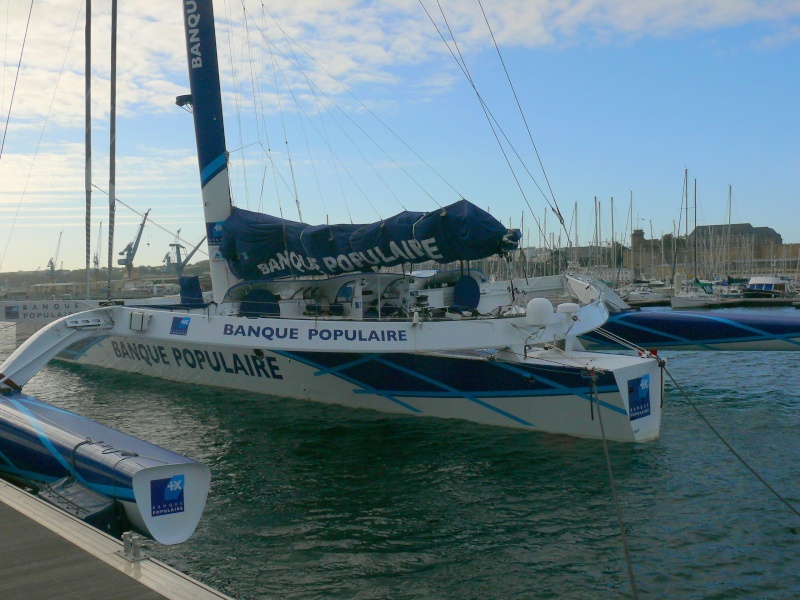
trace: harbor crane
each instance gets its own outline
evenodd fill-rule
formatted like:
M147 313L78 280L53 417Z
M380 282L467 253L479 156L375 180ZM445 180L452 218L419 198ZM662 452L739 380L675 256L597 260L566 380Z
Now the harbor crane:
M148 209L144 215L135 239L131 242L118 254L124 257L118 260L118 264L125 266L128 279L132 278L133 260L138 249L145 224L149 215L150 209Z
M58 260L59 258L61 241L63 233L63 229L59 234L58 241L54 256L49 259L47 266L48 271L46 273L49 278L53 279L54 282L57 282L57 278Z
M174 273L179 276L181 276L185 267L206 239L204 236L197 245L183 259L180 252L186 248L178 242L181 230L179 229L176 235L175 243L170 244L170 247L174 248L175 257L173 258L172 254L168 252L165 256L163 260L165 264L165 272L170 273Z

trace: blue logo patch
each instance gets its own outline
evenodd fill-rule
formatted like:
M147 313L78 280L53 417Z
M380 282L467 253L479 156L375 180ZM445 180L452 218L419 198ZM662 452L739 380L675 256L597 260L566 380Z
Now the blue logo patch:
M187 335L190 322L190 317L173 317L170 334L177 335Z
M19 305L13 305L11 306L5 306L5 320L19 320Z
M212 245L220 245L222 239L223 227L222 228L223 221L217 222L207 222L206 227L208 243Z
M184 512L184 495L185 475L176 475L169 479L151 480L151 512L152 516L156 516Z
M650 376L648 374L641 377L630 380L628 382L629 416L631 421L650 415Z

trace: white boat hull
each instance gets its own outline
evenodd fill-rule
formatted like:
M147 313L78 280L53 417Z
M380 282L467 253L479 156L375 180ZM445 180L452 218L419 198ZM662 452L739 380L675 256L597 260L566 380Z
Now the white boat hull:
M113 336L61 352L60 359L183 382L373 410L404 415L462 419L482 424L621 441L646 441L658 437L661 414L662 375L655 360L595 353L545 351L521 361L506 362L487 352L458 352L426 354L304 352L235 348L177 341L154 345ZM644 377L649 381L646 405L632 410L628 387L630 382ZM602 416L598 411L588 369L609 372L597 380Z
M703 294L703 295L682 296L678 295L670 297L670 304L672 308L709 308L719 306L726 302L715 296Z

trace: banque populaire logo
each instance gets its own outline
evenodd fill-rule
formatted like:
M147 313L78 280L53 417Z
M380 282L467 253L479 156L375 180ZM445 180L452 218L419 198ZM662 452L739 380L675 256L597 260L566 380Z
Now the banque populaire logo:
M184 495L185 475L176 475L170 478L155 480L151 480L151 512L152 516L156 516L184 512Z
M190 317L173 317L170 332L170 334L175 335L187 335L190 322Z

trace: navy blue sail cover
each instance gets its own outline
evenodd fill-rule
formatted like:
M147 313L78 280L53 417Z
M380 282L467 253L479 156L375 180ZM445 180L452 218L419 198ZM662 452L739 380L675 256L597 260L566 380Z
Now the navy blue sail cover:
M385 220L370 224L310 225L237 208L223 224L221 254L227 260L234 275L243 280L270 279L284 277L368 271L375 267L389 267L407 263L417 263L432 260L442 263L479 259L513 250L522 236L518 229L509 230L487 212L464 199L451 205L428 213L405 211Z

